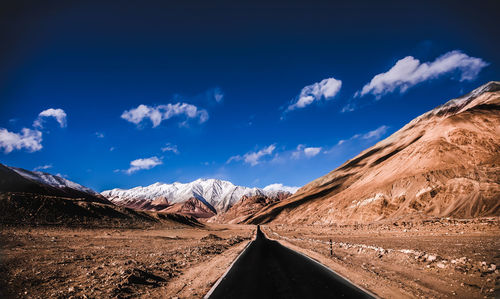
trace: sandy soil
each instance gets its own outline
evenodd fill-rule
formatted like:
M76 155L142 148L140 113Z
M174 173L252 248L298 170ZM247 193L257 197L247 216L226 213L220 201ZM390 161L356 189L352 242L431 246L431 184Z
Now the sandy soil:
M201 298L227 269L250 240L255 230L254 226L212 224L204 228L182 228L178 227L142 229L85 229L54 227L2 227L0 231L1 264L0 297L39 298ZM491 298L500 295L500 277L497 267L500 263L500 218L486 218L467 221L459 221L447 219L433 219L420 223L398 222L366 226L360 225L334 227L275 225L264 226L263 231L270 237L319 261L358 285L384 298L444 298L448 297L469 298ZM332 243L332 255L330 249L330 239Z
M469 298L492 298L500 295L500 279L497 267L500 262L500 218L488 218L469 221L458 221L446 219L434 219L418 225L410 223L382 224L375 226L353 226L333 227L274 225L262 228L269 237L279 240L284 245L301 252L321 262L358 285L367 289L384 298L444 298L448 297Z
M249 241L256 227L250 226L231 226L214 225L204 228L109 229L84 229L52 227L2 227L0 231L1 266L0 289L0 297L31 298L114 298L160 297L165 298L178 297L182 298L202 297L225 271L239 253Z

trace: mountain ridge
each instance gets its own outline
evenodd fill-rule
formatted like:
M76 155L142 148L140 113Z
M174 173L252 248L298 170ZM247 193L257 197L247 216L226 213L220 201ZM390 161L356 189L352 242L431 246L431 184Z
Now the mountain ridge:
M44 172L34 171L30 171L22 168L12 167L0 164L0 192L19 192L36 194L41 195L56 196L70 198L83 198L90 201L108 204L112 203L95 191L89 188L61 177Z
M211 210L218 213L226 211L240 200L244 196L250 196L263 195L272 197L277 195L281 192L289 192L278 190L275 186L265 189L244 187L235 185L228 181L213 179L198 179L192 182L186 183L175 182L171 184L161 183L158 182L144 187L140 186L129 189L121 189L117 188L101 192L101 194L115 204L132 207L136 207L140 205L144 205L157 199L162 198L169 204L176 204L186 202L194 197L204 204Z
M367 149L329 173L305 185L287 200L263 209L246 222L251 223L263 223L272 221L282 223L326 224L376 221L398 217L470 217L498 215L500 208L500 114L500 85L498 81L492 81L459 98L453 99L414 119L390 136Z

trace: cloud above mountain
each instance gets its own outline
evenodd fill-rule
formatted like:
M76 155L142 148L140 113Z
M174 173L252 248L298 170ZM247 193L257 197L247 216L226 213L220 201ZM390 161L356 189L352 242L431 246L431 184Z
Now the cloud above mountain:
M263 157L271 155L276 148L276 145L272 144L260 150L246 153L243 156L239 155L233 156L228 159L226 163L229 163L233 161L243 161L248 164L252 166L258 165Z
M4 128L0 128L0 148L4 150L4 153L8 154L14 150L18 150L25 149L31 152L38 151L42 149L42 132L36 130L32 130L27 128L23 128L20 133L11 132Z
M169 143L165 143L167 144L163 147L161 149L162 152L171 152L175 154L179 154L180 153L178 149L177 145Z
M54 166L51 164L45 164L47 165L42 165L34 168L33 171L34 171L46 170L51 168Z
M61 128L67 125L66 119L67 115L63 109L59 109L49 108L39 113L38 116L32 124L35 129L23 128L20 133L12 132L4 128L0 128L0 149L3 149L5 154L7 154L15 150L25 149L29 152L35 152L40 150L43 148L42 143L43 140L42 135L43 124L47 118L55 118Z
M334 78L328 78L321 81L307 86L302 89L300 93L288 106L285 111L285 113L298 109L304 108L316 102L323 100L331 100L337 95L340 90L342 85L342 81Z
M178 102L180 103L154 106L150 106L142 104L135 108L122 112L121 118L138 125L146 119L149 119L154 127L156 127L160 125L162 121L178 116L183 116L187 119L198 119L199 123L203 123L207 121L209 117L208 111L191 104Z
M371 94L378 99L387 94L398 91L403 94L410 88L420 83L438 78L447 75L455 75L457 80L462 81L470 81L475 79L481 70L489 64L480 58L471 57L457 50L445 53L431 62L422 62L412 56L408 56L396 62L397 63L386 72L374 76L370 82L364 85L362 89L356 92L354 97L362 97L366 95Z
M389 126L383 125L373 130L363 134L356 134L351 137L348 139L343 139L338 141L337 145L341 145L345 143L346 141L359 139L368 140L375 140L379 139L384 135L386 134L389 128Z
M163 164L163 163L160 158L154 156L150 158L143 158L134 160L130 162L130 168L124 171L126 172L124 173L131 174L132 174L140 170L145 170L153 168L159 165Z
M317 155L321 152L322 148L323 147L307 147L303 144L299 144L296 149L296 150L291 153L291 157L294 159L298 159L304 157L309 158L313 157Z
M33 126L36 128L43 128L43 124L47 118L55 118L56 120L59 124L61 128L66 127L67 125L67 115L63 109L59 109L49 108L39 113L38 118L34 121Z

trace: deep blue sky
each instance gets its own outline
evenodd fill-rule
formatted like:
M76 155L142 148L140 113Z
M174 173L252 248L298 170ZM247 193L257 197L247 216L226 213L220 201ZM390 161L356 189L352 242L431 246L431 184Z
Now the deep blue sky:
M44 171L61 174L70 179L100 191L116 187L127 188L157 182L190 181L200 177L228 179L236 184L263 187L272 183L300 186L328 172L401 127L415 117L488 81L500 79L498 1L410 1L403 3L372 1L337 4L332 2L250 2L243 4L235 2L186 1L170 4L166 1L61 1L11 1L0 6L0 128L18 135L25 128L42 132L41 149L21 147L10 151L0 147L0 163L30 169L50 164ZM444 73L425 77L403 92L398 89L376 98L374 94L353 98L375 75L386 72L399 60L408 56L430 63L453 49L484 63L471 78L461 81L464 69L456 68ZM200 124L199 118L188 119L183 115L164 120L155 128L147 118L138 125L121 118L122 113L143 104L150 107L179 103L191 104L208 112L209 119ZM305 107L286 112L286 108L298 100L302 88L329 78L343 81L340 90L331 100L320 99ZM67 125L62 128L54 118L45 117L42 128L32 126L40 112L50 108L65 110ZM127 174L132 160L154 158L163 164ZM273 146L271 153L251 162L252 153ZM221 102L216 102L212 94L217 87L224 96ZM177 147L178 153L160 150L168 143ZM354 111L340 112L349 103L354 104ZM320 148L310 150L310 158L305 155L304 148Z

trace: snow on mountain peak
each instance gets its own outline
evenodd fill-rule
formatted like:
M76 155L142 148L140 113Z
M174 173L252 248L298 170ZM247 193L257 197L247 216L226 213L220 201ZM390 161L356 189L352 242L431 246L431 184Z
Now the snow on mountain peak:
M184 202L194 197L199 199L209 204L219 212L225 211L231 207L245 195L249 196L262 195L274 196L278 191L285 192L290 192L295 190L295 188L288 189L284 186L280 184L275 184L267 189L251 188L235 185L231 182L217 179L207 179L201 178L189 183L182 183L176 182L171 184L157 183L144 187L136 187L128 190L118 189L107 190L100 193L110 200L117 203L123 201L146 200L154 200L160 197L167 199L170 204ZM279 188L281 185L283 189Z
M475 89L469 93L457 98L452 99L444 104L437 107L425 113L411 121L408 125L411 125L424 119L437 115L442 115L453 114L458 113L464 109L470 108L468 105L475 99L481 95L486 92L494 92L500 90L500 81L491 81Z
M91 189L71 181L59 176L39 171L29 171L24 169L13 167L8 167L20 175L28 179L49 185L53 187L61 189L68 188L72 189L93 195L98 195L98 193Z

